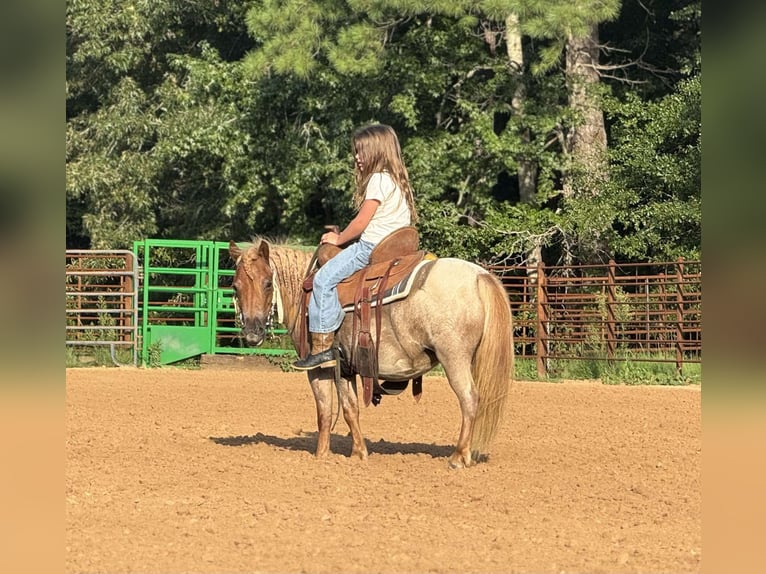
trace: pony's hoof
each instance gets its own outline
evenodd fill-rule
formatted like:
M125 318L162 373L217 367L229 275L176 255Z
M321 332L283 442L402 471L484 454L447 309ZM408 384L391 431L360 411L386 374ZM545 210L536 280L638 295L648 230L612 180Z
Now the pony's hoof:
M454 455L448 460L448 465L450 469L460 469L468 467L472 465L472 462L469 458L466 462L465 458L459 455Z
M368 452L365 450L353 450L351 454L352 459L353 458L358 458L359 460L366 461L368 458Z

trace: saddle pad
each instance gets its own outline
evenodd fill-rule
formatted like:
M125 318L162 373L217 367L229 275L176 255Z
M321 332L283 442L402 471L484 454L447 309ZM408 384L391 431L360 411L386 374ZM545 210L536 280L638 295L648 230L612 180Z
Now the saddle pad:
M431 263L436 259L435 255L428 253L407 275L385 291L381 303L384 305L400 299L406 298L409 294L418 271L424 266ZM350 302L342 301L344 313L354 310L354 302ZM377 306L377 296L371 302L371 307Z

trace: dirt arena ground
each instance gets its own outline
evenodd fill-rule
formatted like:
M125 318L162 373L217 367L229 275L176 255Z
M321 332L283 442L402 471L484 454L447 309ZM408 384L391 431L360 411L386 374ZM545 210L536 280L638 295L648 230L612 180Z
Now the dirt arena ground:
M333 432L333 454L323 461L313 458L316 428L314 403L304 374L223 368L193 371L170 369L93 368L66 371L67 434L65 567L67 573L501 573L700 572L701 566L701 394L699 388L605 386L597 383L514 383L506 417L488 462L463 470L449 470L446 459L458 434L458 404L444 377L426 377L422 402L416 404L408 391L363 410L362 422L371 456L365 463L348 457L350 442L342 416Z

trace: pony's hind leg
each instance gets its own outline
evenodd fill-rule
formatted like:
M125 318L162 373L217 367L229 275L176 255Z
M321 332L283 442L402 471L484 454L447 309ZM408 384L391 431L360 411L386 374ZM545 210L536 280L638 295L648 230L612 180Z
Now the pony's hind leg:
M471 466L474 462L472 458L471 447L473 428L477 410L479 397L474 387L469 361L464 364L458 360L445 360L443 366L450 385L458 399L462 416L460 431L455 450L449 458L448 464L452 468L462 468Z
M351 456L366 460L368 457L368 452L364 438L362 434L359 417L360 413L359 402L356 390L355 380L351 381L341 377L338 383L339 398L345 421L349 427L352 437L352 445Z

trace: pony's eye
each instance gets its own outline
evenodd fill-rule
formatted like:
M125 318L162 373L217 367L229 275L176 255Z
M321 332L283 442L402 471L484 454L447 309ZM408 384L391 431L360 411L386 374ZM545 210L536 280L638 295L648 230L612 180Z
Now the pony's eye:
M268 289L267 290L272 288L272 281L267 279L267 280L264 281L264 289Z

